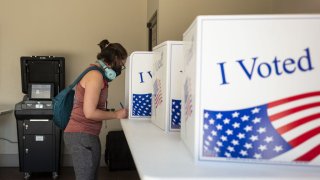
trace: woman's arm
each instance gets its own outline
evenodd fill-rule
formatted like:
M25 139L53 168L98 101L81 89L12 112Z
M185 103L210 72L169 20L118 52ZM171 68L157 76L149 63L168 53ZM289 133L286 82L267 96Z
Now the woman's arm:
M87 119L95 120L98 121L114 119L118 119L125 118L127 115L127 111L124 109L119 110L114 112L102 111L104 110L97 109L97 107L99 100L101 90L103 87L103 78L100 72L96 71L90 71L83 79L80 83L85 89L83 108L84 114Z

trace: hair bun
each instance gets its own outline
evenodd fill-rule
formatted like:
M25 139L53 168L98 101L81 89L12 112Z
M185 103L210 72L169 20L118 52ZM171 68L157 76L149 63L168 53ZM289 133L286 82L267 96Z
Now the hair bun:
M110 43L107 39L102 40L99 44L98 44L101 50L107 47Z

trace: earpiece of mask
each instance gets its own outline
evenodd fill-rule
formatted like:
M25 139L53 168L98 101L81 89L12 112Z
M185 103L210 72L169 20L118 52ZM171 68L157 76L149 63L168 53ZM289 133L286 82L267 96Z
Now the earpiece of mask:
M116 78L117 74L114 70L106 66L104 62L102 60L98 60L97 63L100 64L101 68L102 67L104 71L104 76L106 77L109 82Z

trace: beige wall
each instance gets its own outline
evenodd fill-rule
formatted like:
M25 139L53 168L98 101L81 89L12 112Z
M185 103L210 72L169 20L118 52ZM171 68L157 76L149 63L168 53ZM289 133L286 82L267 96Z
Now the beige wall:
M108 38L112 42L119 42L126 48L129 54L134 51L147 49L147 30L146 26L147 18L147 0L57 0L30 0L26 1L14 0L0 0L0 104L9 104L13 105L22 100L23 95L21 91L20 64L20 56L37 55L43 55L64 56L66 59L66 83L70 84L73 79L87 66L96 60L96 55L99 51L97 43L104 38ZM124 75L122 75L109 85L109 107L119 108L119 102L124 100ZM0 117L0 137L8 138L17 141L16 122L13 113ZM0 154L17 154L17 144L13 144L0 140ZM121 128L120 123L116 120L108 121L108 129L105 128L105 123L102 130L101 137L102 144L105 144L105 135L108 130Z
M182 36L184 32L195 18L198 15L216 15L239 14L263 14L298 13L320 13L320 0L158 0L158 9L148 8L148 19L153 14L155 10L158 10L158 44L167 40L182 40ZM148 0L149 3L156 0Z
M273 0L273 13L320 13L320 1L318 0Z
M156 10L159 9L159 0L147 0L147 20L149 21L153 15Z
M196 0L162 0L159 2L158 21L158 43L168 40L182 40L182 36L184 32L195 18L198 15L210 15L233 14L261 14L270 13L272 8L272 0Z

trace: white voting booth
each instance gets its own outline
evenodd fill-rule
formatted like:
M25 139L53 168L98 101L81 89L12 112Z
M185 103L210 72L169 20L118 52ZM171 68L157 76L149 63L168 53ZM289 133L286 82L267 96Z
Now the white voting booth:
M185 71L182 80L183 91L182 96L181 137L193 156L196 163L207 163L211 161L226 161L315 165L320 165L319 149L320 139L320 38L320 15L264 15L250 16L245 15L241 16L198 16L182 36L185 44L184 53L184 61Z
M126 88L125 97L125 106L129 109L128 118L131 119L150 119L151 115L152 93L153 89L152 88L152 78L153 56L153 52L145 51L136 51L131 54L128 58L126 64L126 77L125 90Z
M181 81L183 70L182 66L183 60L183 41L167 41L160 44L153 48L154 55L153 78L153 87L152 110L152 116L151 121L157 126L166 132L176 131L180 131L181 105L181 89L182 85Z

